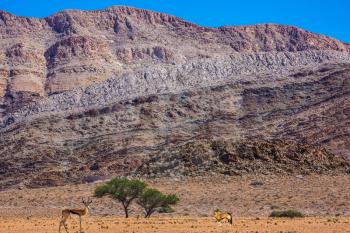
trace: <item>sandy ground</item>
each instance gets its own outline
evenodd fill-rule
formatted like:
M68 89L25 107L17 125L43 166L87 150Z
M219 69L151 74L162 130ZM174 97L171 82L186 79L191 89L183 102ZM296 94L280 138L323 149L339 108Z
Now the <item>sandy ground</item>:
M233 225L226 223L217 223L211 218L190 218L186 217L170 218L152 218L149 220L132 218L127 220L119 217L103 217L99 218L94 217L90 218L84 218L83 223L83 231L86 233L95 233L99 232L106 233L128 232L132 233L136 232L151 233L160 232L164 233L171 232L182 233L194 232L203 233L216 232L221 233L236 232L257 233L255 232L284 233L309 233L313 232L322 233L330 233L334 232L345 233L350 233L350 218L314 218L292 219L269 219L265 218L259 219L252 219L240 218L235 220ZM31 218L27 219L11 218L0 218L0 233L47 233L58 232L58 218ZM77 218L71 218L68 223L68 230L75 233L79 233L79 223ZM62 227L61 232L66 232Z
M133 204L130 221L122 218L123 214L120 204L108 198L92 198L94 189L98 184L69 185L60 187L34 189L14 189L0 192L0 233L41 233L58 232L58 225L61 209L65 207L82 207L81 197L91 197L93 201L89 218L84 217L85 232L175 232L245 232L249 233L262 232L276 232L280 233L303 232L331 233L336 232L350 232L350 175L331 176L323 175L312 175L308 176L253 176L217 178L187 179L182 180L172 179L146 180L149 186L157 188L167 193L176 193L180 198L179 204L174 207L176 213L168 214L156 214L149 220L143 220L142 211ZM300 219L272 219L267 216L274 210L286 210L293 209L303 212L308 217ZM232 212L235 220L233 226L226 224L217 224L212 216L213 212L216 208ZM78 218L74 217L68 221L70 232L79 232ZM141 216L137 221L136 216Z
M211 217L214 210L219 209L231 212L236 217L266 217L274 210L281 210L292 209L300 211L309 216L350 216L350 175L334 176L327 176L306 176L301 179L295 176L280 177L276 176L262 176L232 177L216 180L210 178L204 179L168 180L146 180L149 186L158 188L167 193L176 193L180 198L179 204L175 206L176 212L172 216L207 217ZM0 192L0 217L49 217L58 216L62 207L81 207L81 197L91 197L97 184L85 184L83 185L70 185L59 187L36 189L17 189ZM93 198L91 216L123 216L122 206L108 198ZM132 216L142 215L142 211L132 205Z

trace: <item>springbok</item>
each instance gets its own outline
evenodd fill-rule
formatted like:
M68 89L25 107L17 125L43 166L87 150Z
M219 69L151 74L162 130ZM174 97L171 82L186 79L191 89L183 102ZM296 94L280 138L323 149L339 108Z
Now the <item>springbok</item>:
M59 233L61 232L61 226L63 225L67 233L68 233L66 222L68 218L71 214L73 215L77 215L79 216L80 224L80 232L82 232L81 223L81 217L88 214L90 209L89 206L92 202L89 198L86 202L82 197L82 203L84 204L85 208L81 209L75 208L77 209L70 208L66 208L62 210L62 214L59 227Z
M226 219L232 226L233 223L232 214L228 212L222 212L218 210L217 209L214 213L214 218L218 221L216 222L221 222L221 221Z

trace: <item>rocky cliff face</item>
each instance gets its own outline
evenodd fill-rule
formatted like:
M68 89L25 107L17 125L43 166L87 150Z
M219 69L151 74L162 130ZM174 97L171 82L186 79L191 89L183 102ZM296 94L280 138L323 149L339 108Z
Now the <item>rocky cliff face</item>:
M274 148L281 154L286 154L277 140L293 142L312 149L317 161L314 169L292 162L289 169L311 171L346 170L347 164L340 157L350 157L349 97L350 89L350 45L327 37L311 33L295 27L270 24L238 27L204 28L168 15L125 7L113 7L102 11L64 11L43 19L31 19L0 12L0 175L0 188L20 184L19 173L27 177L23 184L33 187L62 184L66 182L81 182L89 179L133 172L144 163L152 169L148 161L151 156L159 155L162 161L166 150L194 140L228 140L234 143L253 141L258 144L277 143ZM266 159L267 167L285 167L271 165L274 161ZM298 162L311 163L309 158ZM290 146L294 150L303 146Z
M314 50L329 50L345 52L350 52L350 46L335 40L320 35L316 35L294 27L277 25L262 25L238 27L205 28L183 21L175 17L157 13L125 7L113 7L102 11L85 12L81 11L64 11L43 19L32 19L14 16L5 12L0 12L1 49L0 65L1 69L0 84L0 103L5 111L25 102L81 87L86 87L140 68L157 64L183 64L189 61L204 58L213 58L238 52L290 52Z

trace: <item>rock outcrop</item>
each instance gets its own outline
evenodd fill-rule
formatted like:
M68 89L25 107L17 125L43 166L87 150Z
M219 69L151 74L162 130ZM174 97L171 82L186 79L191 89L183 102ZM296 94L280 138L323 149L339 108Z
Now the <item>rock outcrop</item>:
M241 141L219 140L195 140L168 149L153 157L137 169L136 174L152 177L160 177L199 176L210 176L214 174L234 175L255 174L259 175L276 174L283 174L287 175L296 174L325 173L331 173L340 170L345 170L347 166L347 162L343 159L335 156L323 150L306 145L296 143L292 141L257 141L245 140Z

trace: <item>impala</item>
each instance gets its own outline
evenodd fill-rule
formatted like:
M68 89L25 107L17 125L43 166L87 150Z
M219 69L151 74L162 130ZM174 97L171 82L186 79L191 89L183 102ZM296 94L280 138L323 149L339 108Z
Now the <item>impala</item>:
M62 210L62 213L59 228L59 232L61 232L61 226L63 225L67 233L68 233L66 222L68 218L71 214L73 215L77 215L79 216L80 224L80 232L82 232L81 223L81 217L89 214L89 206L92 202L89 198L86 202L82 197L82 202L85 207L86 208L81 209L77 208L66 208Z

